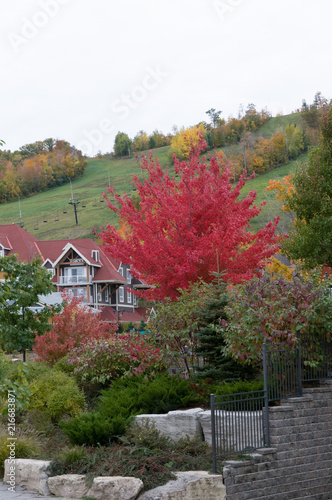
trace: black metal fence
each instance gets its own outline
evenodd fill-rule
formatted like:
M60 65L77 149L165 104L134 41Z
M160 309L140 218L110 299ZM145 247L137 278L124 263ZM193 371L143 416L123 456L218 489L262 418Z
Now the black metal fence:
M218 396L211 394L211 423L212 437L213 459L213 468L215 473L217 469L217 459L229 455L236 454L242 452L249 452L266 445L264 438L264 428L266 424L264 418L265 390L259 391Z
M264 386L266 393L266 397L268 402L282 399L283 398L301 396L302 394L301 356L301 350L298 345L291 345L287 343L269 344L263 343L263 364Z
M318 332L312 332L299 335L299 343L301 354L301 361L302 381L311 381L332 378L332 340L329 334Z
M252 392L220 396L211 395L211 415L213 466L213 472L217 472L217 459L234 454L242 453L270 445L268 409L269 402L285 398L302 396L302 382L332 378L332 340L328 334L324 333L313 332L300 335L294 343L277 343L267 342L263 344L263 362L264 390Z

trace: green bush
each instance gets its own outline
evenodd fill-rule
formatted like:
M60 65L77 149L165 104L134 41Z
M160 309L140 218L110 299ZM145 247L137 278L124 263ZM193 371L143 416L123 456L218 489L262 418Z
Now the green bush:
M94 413L85 413L70 421L63 421L59 424L66 434L73 445L108 445L111 441L115 441L124 433L127 426L130 422L130 417L126 418L120 415L108 419L96 412Z
M32 393L29 407L32 409L45 411L51 418L53 422L57 422L66 414L70 416L75 416L82 412L84 405L84 395L79 389L75 381L68 375L59 371L48 368L48 372L42 374L33 382L29 386Z
M33 381L37 378L44 374L49 372L50 370L49 366L41 362L37 361L30 361L28 362L18 362L12 363L11 369L9 370L7 378L13 381L20 381L23 373L25 378L29 383Z
M222 395L242 393L257 391L264 389L264 384L263 380L259 380L249 381L238 380L233 382L224 382L214 383L210 385L210 392L216 395Z
M8 415L8 404L15 404L15 414L16 418L20 418L22 414L26 412L29 406L31 396L31 392L29 388L29 383L26 377L27 368L26 364L19 363L11 367L7 374L7 378L3 379L0 385L0 410L3 415Z
M85 444L89 445L106 444L119 438L124 432L126 427L134 415L145 413L166 413L171 410L201 403L206 399L189 381L181 379L175 376L157 374L153 380L146 380L144 376L128 377L114 381L109 389L103 390L97 404L95 413L82 415L68 422L61 422L61 426L72 444Z
M0 383L2 383L8 376L8 374L11 368L14 363L5 355L5 353L0 350Z
M122 415L128 408L131 414L148 413L165 413L179 408L183 408L204 402L205 398L197 389L195 385L176 376L170 376L163 374L157 374L152 380L147 380L143 377L129 377L115 381L109 389L102 391L97 407L99 412L105 416L109 416L120 411Z

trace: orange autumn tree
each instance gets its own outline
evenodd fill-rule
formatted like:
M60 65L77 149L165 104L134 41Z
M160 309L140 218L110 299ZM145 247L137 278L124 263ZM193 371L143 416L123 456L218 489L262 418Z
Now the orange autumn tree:
M293 194L295 190L294 186L292 182L292 174L288 174L290 175L283 177L282 181L270 180L268 185L265 191L271 191L276 190L276 198L283 203L282 208L283 211L290 211L289 205L289 201Z
M248 178L243 174L235 187L231 183L232 168L228 165L220 165L220 158L212 157L209 164L200 159L201 152L207 147L200 133L198 144L192 147L188 161L174 160L175 174L178 178L170 176L168 169L163 172L157 159L143 157L141 168L147 173L147 179L141 181L137 175L132 177L140 200L138 209L127 194L122 197L116 194L114 188L109 188L109 193L113 195L120 207L115 206L105 195L109 208L119 215L120 220L125 221L131 229L124 239L115 227L109 224L98 235L106 252L111 256L131 265L132 274L154 286L149 295L155 299L176 298L179 294L179 288L185 289L201 278L206 282L210 282L214 279L213 272L224 272L225 279L234 284L253 278L264 265L264 261L278 250L281 238L275 234L278 222L278 217L256 233L250 231L249 222L261 212L261 207L254 205L256 194L253 190L245 197L241 198L241 191Z

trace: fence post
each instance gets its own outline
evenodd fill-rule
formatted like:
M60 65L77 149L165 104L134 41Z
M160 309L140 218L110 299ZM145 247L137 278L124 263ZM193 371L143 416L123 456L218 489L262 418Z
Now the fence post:
M212 448L213 468L213 473L216 474L217 472L217 468L216 447L216 443L215 422L215 403L214 394L210 395L211 416L211 423L212 443Z
M301 362L302 364L301 357L301 344L300 335L297 336L298 346L298 389L299 395L301 398L302 394L302 367Z
M265 434L265 445L270 448L270 440L269 423L268 401L269 403L268 385L267 362L267 347L265 341L263 344L263 366L264 388L264 399L265 397L264 406L264 412Z

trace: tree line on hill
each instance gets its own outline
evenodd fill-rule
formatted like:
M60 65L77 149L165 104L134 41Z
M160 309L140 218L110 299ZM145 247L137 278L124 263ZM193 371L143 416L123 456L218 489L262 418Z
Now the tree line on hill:
M140 152L157 147L170 145L169 158L170 163L174 163L174 154L178 160L188 160L191 143L197 139L197 131L201 132L207 144L204 153L214 149L227 148L226 158L232 163L232 174L235 182L244 171L251 173L262 173L285 164L295 159L312 145L316 145L319 139L319 129L322 110L327 106L327 100L317 91L312 104L308 104L303 99L301 108L294 111L300 115L300 124L291 123L285 126L283 130L277 130L270 138L259 135L259 129L271 118L271 114L265 109L257 111L254 104L249 104L246 110L240 110L237 118L231 117L227 120L220 118L221 111L212 108L206 112L210 119L210 123L203 121L194 126L178 129L174 127L173 133L166 136L156 129L150 137L143 129L132 140L125 132L118 132L115 138L113 156L120 157L130 156L134 152Z
M210 119L210 123L203 121L192 127L178 129L173 126L173 132L166 135L156 129L150 136L141 129L132 140L125 132L118 132L115 138L114 153L100 154L96 157L129 157L133 151L139 152L170 145L169 158L170 163L174 163L174 154L178 160L188 159L191 143L197 139L197 131L201 132L207 144L204 153L214 149L227 147L226 158L232 163L231 172L234 181L238 180L242 173L262 173L287 163L296 158L310 146L319 143L319 129L322 112L327 106L327 100L317 91L312 104L308 104L303 99L301 108L294 112L300 114L302 126L290 123L282 130L276 131L271 138L259 136L259 129L271 118L271 114L265 109L257 111L254 104L249 104L246 110L240 109L237 119L231 116L228 120L220 118L222 112L212 108L206 112ZM26 197L69 182L69 181L83 175L87 160L80 151L66 141L49 138L44 140L22 146L18 151L12 152L8 150L0 151L0 204ZM4 146L4 141L0 141L0 146ZM221 151L220 157L226 156Z
M45 140L22 146L18 151L12 152L8 150L0 151L0 203L4 203L26 197L69 182L69 181L83 175L87 162L81 151L72 146L67 141L50 138Z

